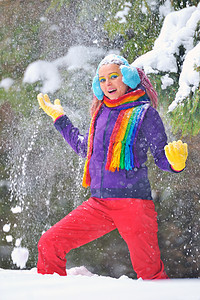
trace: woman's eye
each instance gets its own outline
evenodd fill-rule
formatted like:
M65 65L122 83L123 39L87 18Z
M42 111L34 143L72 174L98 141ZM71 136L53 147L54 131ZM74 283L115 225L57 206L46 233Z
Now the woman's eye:
M119 77L117 75L113 75L109 78L113 79Z
M114 73L110 75L110 78L113 79L117 78L119 75L116 73Z
M102 83L106 81L106 79L104 78L99 78L99 82Z

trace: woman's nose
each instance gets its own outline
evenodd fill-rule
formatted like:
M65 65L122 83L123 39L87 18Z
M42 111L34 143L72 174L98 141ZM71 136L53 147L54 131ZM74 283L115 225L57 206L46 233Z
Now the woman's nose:
M109 77L106 81L106 85L107 83L108 87L111 83L111 81Z

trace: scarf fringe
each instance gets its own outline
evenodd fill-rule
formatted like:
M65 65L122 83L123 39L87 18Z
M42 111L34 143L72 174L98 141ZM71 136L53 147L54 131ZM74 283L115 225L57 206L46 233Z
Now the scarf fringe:
M109 167L109 170L113 172L117 169L119 172L120 159L122 144L120 141L115 143L113 148L112 157L111 163Z
M89 186L90 186L91 180L89 173L88 171L87 173L88 160L86 160L84 168L84 173L82 182L82 186L86 188Z
M105 168L107 170L109 170L112 171L108 168L110 168L110 166L112 158L112 154L115 141L117 133L118 133L120 126L121 122L122 122L125 112L125 110L121 110L123 111L120 111L119 115L114 127L110 140L107 156L107 160Z
M114 172L117 167L118 172L119 170L120 165L120 161L122 146L122 141L123 141L127 130L128 124L132 114L134 108L129 109L125 110L122 120L117 133L115 137L115 140L114 145L112 142L113 148L112 152L112 156L111 160L109 157L109 161L111 163L107 165L107 169L110 171ZM111 139L113 142L114 138L111 134ZM119 120L117 119L116 123L118 123Z

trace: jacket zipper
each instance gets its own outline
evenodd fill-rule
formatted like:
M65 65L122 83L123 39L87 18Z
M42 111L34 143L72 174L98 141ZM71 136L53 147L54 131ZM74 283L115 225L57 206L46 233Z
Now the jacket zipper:
M112 110L111 110L108 116L108 117L104 133L103 140L104 157L103 164L102 162L101 175L101 179L100 194L100 198L103 198L102 192L103 188L104 173L106 161L107 155L106 147L105 143L107 130L110 122Z

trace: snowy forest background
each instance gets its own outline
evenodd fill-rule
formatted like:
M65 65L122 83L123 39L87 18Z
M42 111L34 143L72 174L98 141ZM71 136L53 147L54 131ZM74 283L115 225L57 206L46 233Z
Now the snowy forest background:
M0 2L0 23L1 27L0 40L1 63L0 74L0 261L0 268L32 268L36 266L37 258L37 243L42 233L62 218L90 195L81 185L84 160L77 157L54 128L51 120L39 109L36 97L40 91L48 93L51 99L59 98L71 120L78 126L84 135L90 123L89 108L92 99L91 84L98 62L109 52L121 53L132 63L144 68L159 94L159 111L164 122L169 140L181 139L189 144L189 155L186 170L178 175L165 173L156 168L150 154L147 163L149 167L149 175L158 216L159 228L159 242L162 256L168 275L175 278L199 277L199 246L200 178L199 169L200 129L199 84L200 62L200 6L197 1L168 1L161 0L131 1L53 0L17 1L4 0ZM82 265L95 274L117 277L124 275L135 278L126 244L116 230L104 237L78 249L71 251L68 255L68 268ZM163 28L166 23L169 30ZM24 256L22 260L17 259Z

